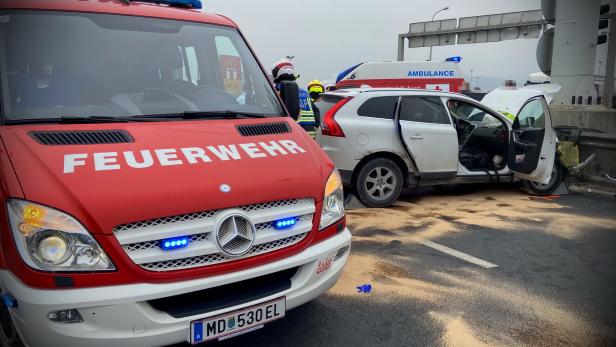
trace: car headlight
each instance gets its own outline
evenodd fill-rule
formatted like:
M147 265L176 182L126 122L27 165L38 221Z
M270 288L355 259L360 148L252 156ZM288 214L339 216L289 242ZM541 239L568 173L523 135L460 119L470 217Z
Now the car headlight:
M7 205L11 230L19 252L23 260L32 268L47 271L109 271L116 269L103 250L89 232L74 218L57 210L31 202L14 199L9 199Z
M323 229L333 224L345 216L344 197L342 181L337 169L334 169L330 175L325 186L323 206L320 224L320 229Z

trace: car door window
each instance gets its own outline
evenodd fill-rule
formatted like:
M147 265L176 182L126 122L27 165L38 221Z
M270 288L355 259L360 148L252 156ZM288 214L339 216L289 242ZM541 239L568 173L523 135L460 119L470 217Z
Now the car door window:
M324 95L320 100L316 102L316 105L319 110L323 116L333 107L339 102L343 99L343 97L335 95Z
M472 123L476 125L480 125L492 127L502 125L501 121L489 113L484 110L477 107L471 104L456 100L449 100L447 103L449 110L453 116L467 121Z
M367 117L389 119L393 119L395 114L398 98L397 96L388 96L386 97L374 97L368 100L362 104L358 110L358 115L363 117Z
M400 120L426 123L443 124L452 124L448 116L440 98L436 97L406 97L402 99L400 111Z
M545 110L543 104L538 98L529 102L523 107L518 116L514 124L514 128L519 129L541 129L545 128Z

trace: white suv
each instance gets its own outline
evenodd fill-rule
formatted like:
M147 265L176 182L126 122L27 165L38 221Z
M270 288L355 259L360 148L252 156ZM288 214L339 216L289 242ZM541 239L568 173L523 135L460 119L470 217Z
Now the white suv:
M322 116L322 128L316 139L336 164L346 185L352 188L363 203L371 207L387 207L398 198L403 187L483 182L524 180L525 186L537 195L551 194L561 183L564 173L563 167L555 162L557 137L552 125L548 107L542 92L534 90L517 90L513 96L517 103L511 119L466 96L447 92L406 89L352 89L326 93L317 104Z

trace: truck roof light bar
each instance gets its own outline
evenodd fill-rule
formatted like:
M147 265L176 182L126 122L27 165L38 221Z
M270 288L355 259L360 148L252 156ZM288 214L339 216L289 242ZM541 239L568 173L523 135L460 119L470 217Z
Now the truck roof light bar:
M184 7L196 9L202 9L203 5L201 0L138 0L138 2L143 2L159 4L163 4L174 7ZM134 2L135 0L121 0L123 3L128 4L132 1Z

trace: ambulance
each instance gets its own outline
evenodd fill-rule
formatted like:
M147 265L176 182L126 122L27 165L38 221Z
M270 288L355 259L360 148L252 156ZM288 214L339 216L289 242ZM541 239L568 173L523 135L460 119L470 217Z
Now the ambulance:
M354 66L338 75L335 85L337 89L343 89L367 87L378 88L403 88L422 89L457 92L463 89L465 81L459 68L459 64L454 62L416 61L404 61L402 62L372 62L364 63Z
M286 312L321 295L336 283L350 251L351 234L346 226L341 179L332 161L289 115L299 112L297 85L287 85L284 101L278 94L236 24L228 18L203 11L199 0L130 1L126 0L7 0L0 2L0 197L1 201L0 256L0 346L164 346L179 343L195 344L234 337L260 328L285 316Z

